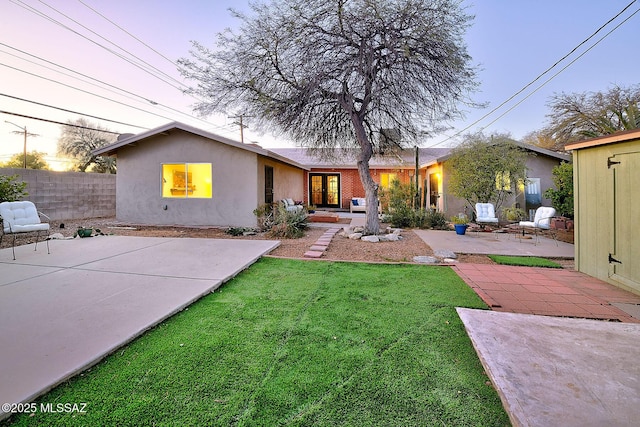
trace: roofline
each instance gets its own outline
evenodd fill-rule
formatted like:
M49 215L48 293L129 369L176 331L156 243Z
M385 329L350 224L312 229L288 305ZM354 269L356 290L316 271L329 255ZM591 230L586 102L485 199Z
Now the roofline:
M569 162L572 160L572 156L570 154L557 152L533 145L514 140L510 141L522 149L524 149L552 157ZM438 158L437 159L438 162L443 162L451 157L452 153L449 153L445 155Z
M115 153L118 149L133 143L173 130L179 130L220 142L227 145L244 150L275 159L304 170L308 170L308 168L292 160L254 144L247 144L237 141L179 122L171 122L166 124L132 136L128 137L106 146L92 151L94 155L110 155Z
M630 141L634 139L640 139L640 129L631 129L633 130L622 131L611 134L582 141L565 146L565 149L570 150L574 150L591 147L605 145L613 143Z

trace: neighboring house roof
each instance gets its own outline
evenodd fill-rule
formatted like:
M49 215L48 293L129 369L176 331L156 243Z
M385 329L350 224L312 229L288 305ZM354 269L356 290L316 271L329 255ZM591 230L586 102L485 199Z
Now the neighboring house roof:
M566 153L562 153L546 149L534 145L523 143L518 141L512 140L513 143L523 149L558 159L564 161L569 162L572 160L572 156ZM451 156L450 152L437 159L438 162L442 162L446 161Z
M272 151L310 168L320 168L351 169L356 167L357 157L357 152L355 149L351 150L330 150L330 156L324 156L317 154L306 148L274 148ZM399 152L383 156L376 156L372 157L369 163L370 168L374 169L379 168L415 168L415 149L406 149ZM436 163L438 158L449 152L450 148L419 148L419 165L421 168Z
M117 153L118 149L158 135L167 133L173 130L179 130L203 137L224 144L271 158L301 169L308 170L306 166L280 154L263 148L256 144L246 144L212 133L178 122L172 122L162 126L134 135L125 137L120 139L114 143L92 151L96 155L112 155Z
M630 141L636 139L640 139L640 129L635 129L631 130L617 132L612 134L590 139L571 144L566 146L565 149L569 150L573 150L592 147L596 146L609 144L614 143Z

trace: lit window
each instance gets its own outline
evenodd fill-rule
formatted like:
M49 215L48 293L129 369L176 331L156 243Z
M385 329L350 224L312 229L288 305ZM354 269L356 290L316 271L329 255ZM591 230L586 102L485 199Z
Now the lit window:
M212 169L210 163L180 163L178 164L162 164L162 196L169 198L212 198Z
M500 190L509 191L511 190L511 184L510 173L507 171L503 171L505 172L500 172L496 173L496 189Z
M397 174L395 173L381 173L380 176L380 187L384 189L389 189L390 187L392 182L397 180Z

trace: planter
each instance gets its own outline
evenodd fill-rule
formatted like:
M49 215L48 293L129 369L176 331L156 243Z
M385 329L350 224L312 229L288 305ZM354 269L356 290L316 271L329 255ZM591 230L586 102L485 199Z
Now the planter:
M456 234L460 235L464 235L468 226L468 224L454 224L454 229L455 227Z
M91 237L92 233L92 228L78 228L77 232L78 236L82 238L87 237Z
M563 230L567 228L566 219L567 218L561 217L553 217L555 218L551 218L551 228L559 230Z

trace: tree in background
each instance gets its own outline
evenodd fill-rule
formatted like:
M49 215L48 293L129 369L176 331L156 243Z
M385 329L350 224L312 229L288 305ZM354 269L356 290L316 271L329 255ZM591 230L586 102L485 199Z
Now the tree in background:
M58 141L58 154L69 157L74 161L74 168L81 172L85 172L89 169L95 172L108 173L116 173L116 160L110 157L96 156L91 153L94 150L114 142L117 137L106 129L93 124L82 118L75 120L67 122L72 126L63 126L61 135Z
M27 169L35 169L48 170L50 165L44 160L45 153L40 152L36 151L32 151L27 153L26 160ZM24 164L24 153L18 153L14 155L9 160L1 165L2 167L13 168L23 168Z
M450 156L444 163L446 173L449 179L448 189L452 195L466 200L470 207L475 210L475 203L493 203L497 212L507 197L517 191L518 184L526 181L526 165L527 153L518 146L507 134L495 134L488 136L481 133L467 135L462 143L453 149Z
M252 15L247 15L232 10L232 14L243 23L237 34L229 30L219 34L219 44L214 51L194 42L193 59L182 58L179 62L182 75L197 82L188 92L204 99L195 110L204 115L219 112L250 117L261 129L284 133L299 144L324 153L356 148L359 175L365 190L368 208L378 206L378 186L370 175L369 161L373 155L391 151L403 145L410 146L444 120L452 119L459 115L458 105L468 101L468 92L475 87L475 72L462 37L472 17L465 14L458 0L379 0L375 1L275 0L269 3L251 2ZM365 233L376 234L379 230L377 210L367 208ZM386 130L391 130L401 138L387 138Z
M640 85L628 87L615 86L606 92L591 92L554 95L548 105L552 111L546 116L550 118L549 124L543 132L551 136L555 142L555 149L563 149L565 145L581 140L611 134L618 131L640 128Z

